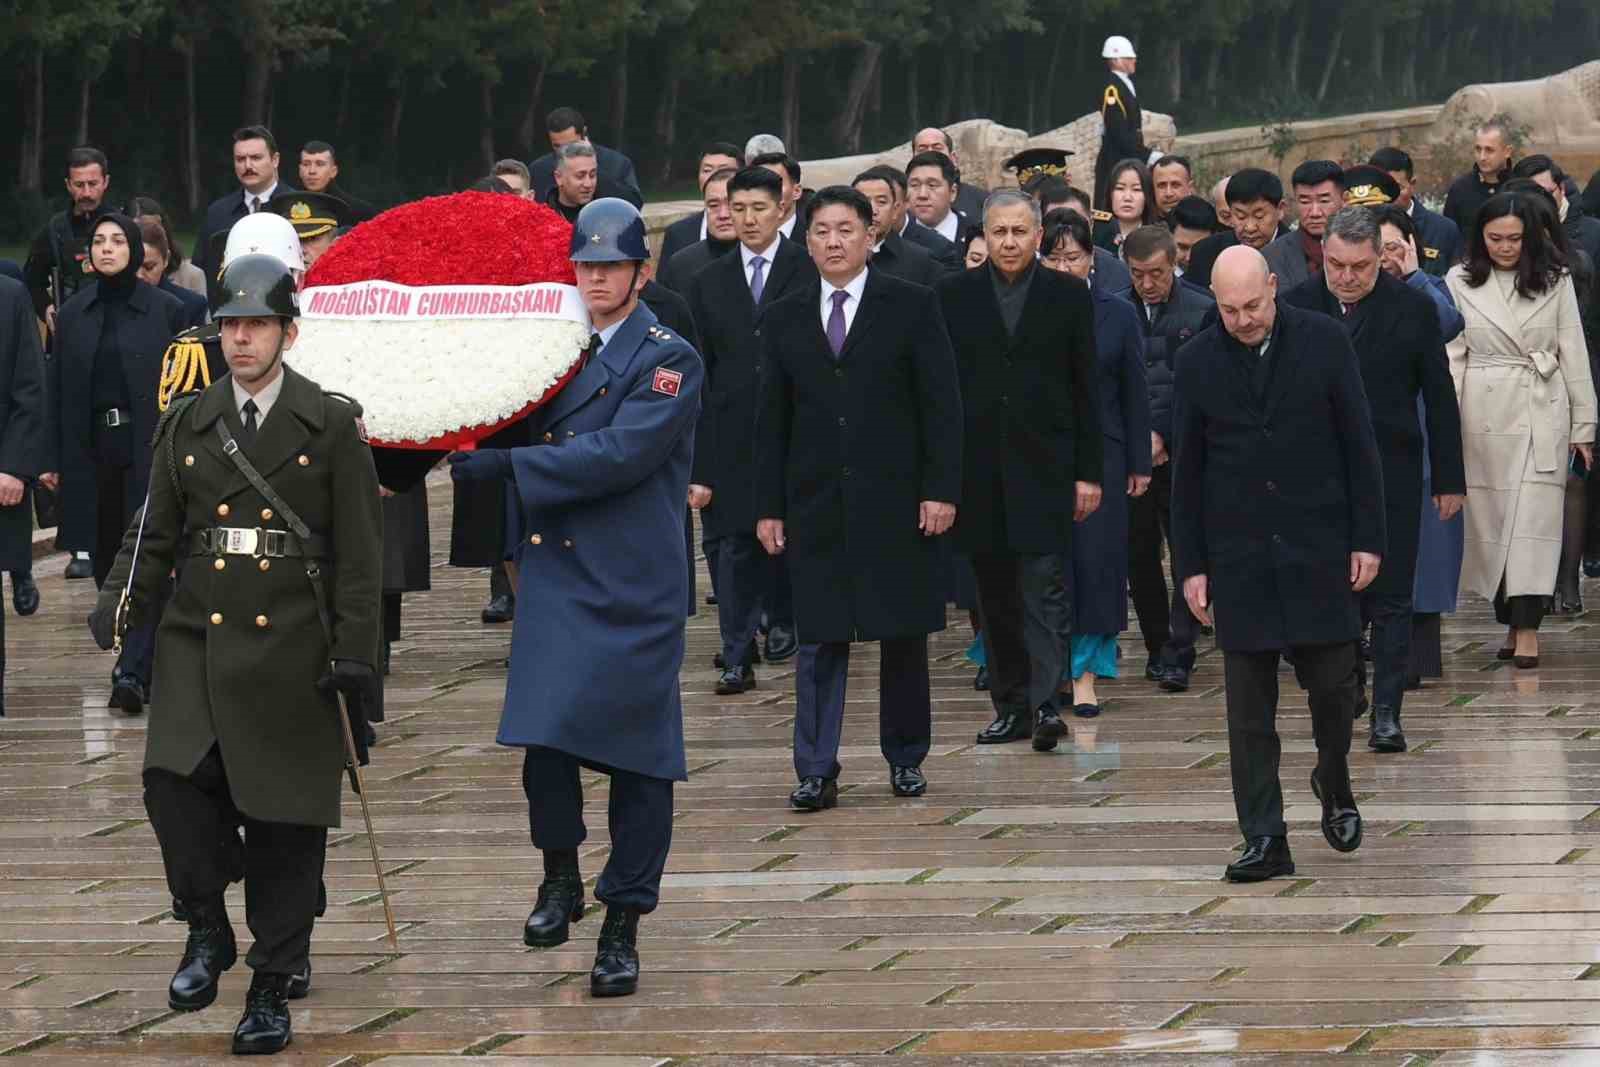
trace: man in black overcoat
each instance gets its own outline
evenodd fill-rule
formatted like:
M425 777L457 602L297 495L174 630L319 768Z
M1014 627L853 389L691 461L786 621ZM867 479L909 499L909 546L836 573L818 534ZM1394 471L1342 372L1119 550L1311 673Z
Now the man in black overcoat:
M856 176L851 185L867 199L873 214L873 242L870 259L873 269L926 287L932 287L953 268L949 263L937 260L928 248L913 243L901 233L901 224L906 212L902 173L889 166L876 166ZM923 231L936 237L940 236L923 227Z
M755 428L761 369L761 319L767 307L816 280L816 269L802 247L780 236L782 181L768 169L751 166L727 181L739 242L737 249L712 262L692 278L686 294L698 332L707 376L701 415L696 431L689 503L700 510L704 533L719 570L716 588L722 645L718 695L738 694L756 687L753 668L755 637L764 610L775 615L775 565L756 538L755 473ZM768 649L774 648L774 632L792 634L791 618L770 618Z
M1311 279L1285 294L1284 303L1326 314L1343 323L1355 348L1380 452L1385 503L1386 549L1380 575L1360 597L1362 621L1372 627L1373 672L1372 721L1367 747L1380 752L1406 751L1400 713L1410 654L1412 601L1421 515L1416 503L1423 489L1423 436L1416 414L1418 397L1423 398L1428 422L1427 438L1436 507L1443 522L1453 517L1464 504L1466 491L1458 405L1438 321L1430 298L1380 270L1381 237L1376 219L1367 207L1346 207L1331 219L1324 240L1324 276Z
M1275 727L1279 657L1291 653L1297 678L1307 693L1319 760L1310 780L1322 803L1322 833L1335 849L1351 852L1361 844L1362 825L1351 788L1347 758L1357 694L1357 646L1360 618L1357 595L1375 579L1384 548L1383 475L1357 360L1345 331L1330 318L1282 304L1264 258L1252 248L1234 247L1219 255L1212 278L1220 319L1183 346L1176 357L1173 534L1176 564L1190 608L1203 622L1214 623L1224 662L1233 794L1246 849L1225 871L1232 881L1256 881L1292 873L1279 776L1280 741Z
M935 294L868 266L872 212L865 198L852 188L834 185L815 194L808 217L808 249L820 275L767 310L762 323L762 401L757 436L757 532L766 551L789 557L801 646L796 668L795 770L800 783L790 799L795 810L816 811L837 803L838 755L851 641L880 641L880 743L895 796L921 796L927 785L920 767L932 739L926 634L944 629L944 574L936 539L954 520L961 482L961 400L953 358Z
M664 266L677 252L705 239L709 235L708 212L703 210L671 224L665 229L656 261L659 267ZM743 154L737 146L724 142L712 142L703 148L699 158L697 181L703 196L707 184L715 174L726 171L724 178L729 177L743 165Z
M48 451L45 374L39 336L28 289L19 281L0 276L0 568L17 574L28 570L31 564L32 515L28 505L27 482L41 474ZM5 664L3 614L0 610L0 683L3 679ZM3 688L0 688L0 717L4 716Z
M1065 731L1056 690L1067 660L1072 615L1068 584L1072 526L1093 512L1100 502L1103 449L1096 384L1098 372L1091 301L1087 286L1073 276L1038 268L1036 254L1042 233L1038 204L1024 193L1003 190L989 196L984 222L989 264L944 279L937 290L956 358L964 407L962 511L954 527L955 547L972 557L996 719L978 735L978 743L1003 743L1032 736L1035 749L1052 750Z

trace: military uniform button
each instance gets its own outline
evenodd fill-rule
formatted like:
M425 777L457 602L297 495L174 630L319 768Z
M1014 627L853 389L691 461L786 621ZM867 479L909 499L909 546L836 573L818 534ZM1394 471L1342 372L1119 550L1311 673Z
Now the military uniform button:
M186 466L193 466L195 463L195 457L191 454L185 456L184 462Z
M564 548L570 549L574 547L574 542L570 539L564 539L562 543Z
M224 503L225 504L219 504L216 510L216 514L220 517L227 517L230 513L230 506Z
M568 430L566 435L569 439L575 437L575 431Z
M258 628L266 628L270 625L270 621L266 615L258 615L255 619L255 623Z
M548 443L553 440L553 432L545 432L543 436L543 440Z
M264 508L260 513L261 521L270 521L274 517L274 513L271 508Z
M530 543L534 545L538 545L542 544L542 535L536 533L530 536Z
M210 621L212 625L220 625L223 621L223 617L221 613L213 613L210 617Z
M302 454L298 456L297 462L301 467L309 466L311 461L307 455Z
M607 391L607 387L602 386L598 392L600 396L606 395Z
M215 560L213 565L215 570L220 571L224 570L226 566L226 561L220 557Z
M258 567L260 571L265 572L269 570L271 565L270 560L263 559L259 561Z

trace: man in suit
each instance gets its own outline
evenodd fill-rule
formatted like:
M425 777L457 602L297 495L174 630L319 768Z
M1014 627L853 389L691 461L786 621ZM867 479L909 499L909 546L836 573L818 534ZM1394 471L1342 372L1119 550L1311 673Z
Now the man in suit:
M298 167L298 175L303 188L309 192L323 193L335 198L345 205L345 226L353 226L373 218L378 212L377 208L350 194L337 180L340 172L334 147L326 141L313 140L305 143L301 150Z
M910 213L915 222L933 231L959 247L964 246L964 232L974 222L959 211L955 205L960 186L959 172L951 158L939 152L926 152L911 158L906 168Z
M806 194L802 184L802 170L799 162L784 152L768 152L749 158L746 165L752 167L761 167L769 170L779 177L782 187L780 202L781 216L779 231L783 238L803 243L803 228L797 232Z
M962 511L954 527L955 547L972 557L996 719L978 735L978 743L1003 743L1031 736L1037 751L1052 750L1065 733L1056 689L1066 663L1072 615L1067 579L1073 525L1097 509L1101 494L1102 452L1092 308L1087 287L1075 278L1039 267L1036 256L1042 234L1038 203L1021 191L1002 190L989 196L983 228L990 260L985 267L946 277L937 290L957 361L964 407Z
M1245 168L1229 177L1224 190L1227 205L1230 229L1201 241L1194 247L1185 276L1191 283L1204 288L1210 285L1212 267L1222 250L1242 244L1261 252L1274 240L1291 232L1283 221L1285 210L1282 181L1277 175L1260 168Z
M1410 155L1397 147L1389 146L1376 151L1367 163L1388 173L1398 186L1399 194L1392 202L1410 214L1417 233L1419 268L1429 275L1443 277L1460 256L1460 231L1454 222L1428 209L1417 196L1413 161Z
M957 212L964 217L975 220L981 218L983 206L988 190L967 176L960 176L960 161L951 138L947 132L937 127L928 127L917 131L912 138L911 149L913 157L929 151L939 152L945 155L956 165L958 173L958 187L954 205Z
M732 168L724 168L708 177L702 188L706 236L668 256L663 255L657 275L661 284L685 296L693 276L714 260L732 251L739 243L728 196L728 182L738 171Z
M946 268L935 261L925 249L907 242L896 230L899 191L891 167L874 167L856 176L851 186L866 198L872 212L872 228L871 265L876 270L931 289L946 273Z
M594 146L583 140L564 144L555 151L557 162L553 173L554 183L542 201L570 222L575 223L582 208L597 197L598 175L597 155Z
M706 398L698 425L689 500L701 513L704 534L716 558L722 673L717 684L718 695L738 694L754 688L755 637L764 609L769 615L769 651L775 630L786 643L793 633L793 618L782 614L781 597L774 597L774 563L756 539L755 468L755 428L761 369L761 318L766 308L789 293L801 290L816 277L815 268L801 247L780 236L782 181L766 167L751 165L728 179L728 194L739 242L737 250L717 259L693 276L686 294L700 335L706 372Z
M551 151L529 164L535 197L541 202L545 202L554 186L558 151L562 146L578 141L586 141L594 145L597 164L598 198L619 197L627 200L636 207L642 207L643 200L633 162L625 155L611 148L595 144L590 137L585 117L572 107L557 107L546 116L546 129Z
M1299 228L1275 239L1262 251L1271 271L1278 277L1280 287L1286 291L1322 272L1322 240L1329 218L1343 206L1344 185L1342 167L1331 160L1308 160L1297 166L1290 179L1299 215Z
M1101 53L1110 73L1096 106L1103 121L1102 139L1095 166L1095 204L1108 205L1108 180L1111 169L1123 159L1135 159L1148 165L1157 156L1142 140L1142 114L1132 79L1137 67L1137 57L1131 42L1125 36L1113 35L1106 39Z
M674 222L665 229L656 262L664 267L675 253L707 238L707 218L705 210ZM726 142L712 142L704 147L699 158L697 181L703 197L707 182L713 174L726 170L736 170L743 165L743 158L736 146Z
M945 271L954 272L964 269L963 248L939 233L917 223L911 216L909 210L909 189L905 172L887 165L870 168L871 172L883 175L894 183L896 195L892 217L887 227L890 232L896 233L908 243L923 248Z
M214 201L208 206L196 239L192 259L206 276L209 294L214 307L217 302L217 277L220 266L217 258L226 234L239 219L266 209L273 196L282 191L292 191L293 187L279 180L280 157L276 140L266 126L254 125L235 130L232 136L232 159L239 188Z
M1449 522L1465 503L1466 485L1462 458L1459 410L1433 300L1380 270L1382 246L1378 222L1368 207L1350 206L1331 217L1324 242L1325 269L1321 278L1312 278L1284 295L1284 304L1327 314L1345 327L1353 342L1380 450L1387 544L1382 571L1360 598L1362 621L1372 627L1373 680L1372 721L1367 747L1379 752L1406 751L1400 711L1410 658L1412 599L1421 515L1416 502L1421 497L1424 473L1423 434L1417 415L1419 396L1426 408L1428 462L1439 520Z
M795 770L800 783L789 799L796 811L817 811L837 804L838 753L852 640L880 641L880 743L895 796L922 796L927 784L920 766L931 745L931 711L926 634L945 628L943 565L935 538L951 527L961 486L961 400L953 357L935 293L867 266L873 236L872 211L859 191L835 185L817 192L808 216L807 244L816 271L802 287L769 308L762 321L762 397L757 444L757 534L766 552L790 557L803 642L796 669Z
M1600 266L1600 220L1587 214L1580 200L1568 193L1568 176L1550 156L1536 153L1521 160L1512 168L1512 177L1530 179L1549 193L1555 202L1560 223L1571 245L1585 253L1593 265ZM1584 299L1580 292L1580 303Z
M1220 319L1182 347L1175 369L1175 432L1172 517L1176 567L1190 608L1202 622L1214 623L1223 654L1233 795L1246 850L1225 871L1231 881L1257 881L1293 873L1278 772L1281 745L1275 728L1280 654L1291 652L1298 682L1307 692L1319 761L1310 781L1322 804L1321 830L1335 850L1352 851L1361 845L1362 824L1351 787L1347 760L1357 696L1358 595L1376 579L1385 542L1382 469L1357 360L1344 329L1326 316L1283 305L1265 259L1252 248L1228 248L1218 258L1212 284Z
M50 452L48 398L45 371L38 330L27 288L19 281L5 276L0 279L0 567L15 575L28 573L31 562L33 518L27 485L41 473ZM3 682L5 663L3 612L0 612L0 682ZM4 693L0 686L0 718L4 718Z
M1176 251L1176 270L1181 277L1186 272L1194 249L1202 241L1220 231L1215 209L1209 201L1197 196L1189 196L1179 201L1167 218L1166 223L1173 235Z
M1127 236L1122 250L1132 277L1131 295L1145 333L1145 366L1151 416L1152 478L1148 493L1130 500L1129 588L1147 650L1145 677L1169 692L1186 691L1194 664L1199 625L1183 599L1181 584L1174 575L1170 597L1161 561L1163 538L1171 551L1172 445L1172 392L1175 355L1182 345L1199 332L1216 311L1212 295L1178 278L1176 238L1162 225L1140 227Z

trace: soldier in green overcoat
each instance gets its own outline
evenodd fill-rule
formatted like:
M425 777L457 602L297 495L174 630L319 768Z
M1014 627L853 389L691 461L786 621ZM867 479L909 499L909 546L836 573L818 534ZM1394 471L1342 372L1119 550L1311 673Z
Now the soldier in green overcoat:
M236 961L234 938L222 896L235 863L226 841L234 825L243 827L247 921L255 940L245 961L256 971L234 1039L234 1052L276 1052L289 1042L288 984L307 964L328 828L340 824L341 775L346 762L336 692L347 695L359 745L362 708L376 691L380 641L381 527L377 476L356 403L326 392L282 362L297 337L295 283L288 269L274 257L250 254L231 263L222 276L223 301L217 312L230 374L201 392L175 399L157 430L150 493L132 556L132 579L113 571L91 621L98 642L109 643L112 627L136 626L179 561L177 586L160 623L144 774L145 804L161 847L170 889L187 911L191 934L168 996L174 1010L198 1010L215 1000L218 977ZM235 460L228 438L272 492L261 491Z

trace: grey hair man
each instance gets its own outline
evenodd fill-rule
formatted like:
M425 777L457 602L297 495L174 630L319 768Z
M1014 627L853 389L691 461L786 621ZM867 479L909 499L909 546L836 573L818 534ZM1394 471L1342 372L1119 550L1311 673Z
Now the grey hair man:
M547 204L567 218L569 222L575 222L581 209L594 199L598 181L598 164L596 150L588 141L574 141L563 145L556 150L555 183L546 200Z
M761 155L772 154L786 154L787 150L781 138L769 133L759 133L749 138L744 148L744 160L752 160Z

